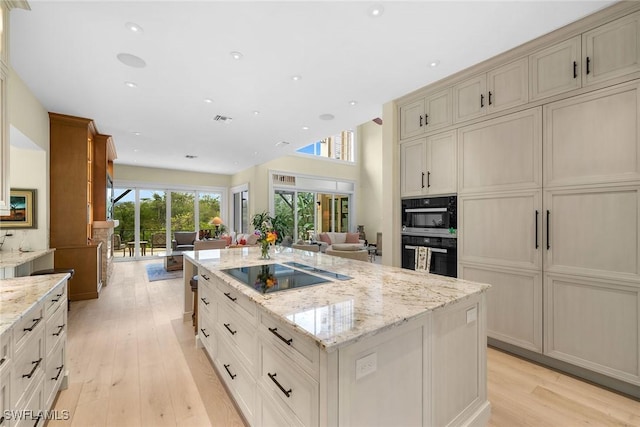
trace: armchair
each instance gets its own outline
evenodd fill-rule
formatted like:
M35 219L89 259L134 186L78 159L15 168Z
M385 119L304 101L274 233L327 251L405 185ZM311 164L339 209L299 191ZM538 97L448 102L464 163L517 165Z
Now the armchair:
M151 253L153 256L153 252L154 248L166 248L166 234L167 233L163 232L152 233L150 242L151 248Z
M123 243L122 244L121 237L119 234L113 234L113 244L112 249L114 252L121 249L123 250L123 258L125 255L125 253L127 245Z
M195 243L197 232L174 232L174 238L172 241L172 251L189 251L194 250L194 241Z

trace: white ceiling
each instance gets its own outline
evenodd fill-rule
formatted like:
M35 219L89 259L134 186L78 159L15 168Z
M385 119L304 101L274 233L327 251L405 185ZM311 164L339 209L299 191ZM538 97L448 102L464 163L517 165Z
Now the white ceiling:
M101 133L113 135L120 164L231 174L292 152L298 148L345 129L350 129L382 115L382 104L610 5L613 1L390 1L379 3L364 1L175 1L29 1L32 11L16 9L11 13L11 64L47 111L92 118ZM130 53L144 59L146 68L132 68L118 61L118 53ZM369 10L376 4L384 6L384 13L378 17L369 16ZM130 21L145 30L137 35L124 27ZM230 124L213 121L217 114L234 118ZM320 114L333 113L335 120L320 120ZM229 53L237 50L245 56L235 61ZM137 88L125 87L124 81L136 82ZM275 146L280 141L290 142L289 146ZM440 61L439 67L429 67L432 61ZM298 82L290 78L295 75L302 76ZM199 156L190 161L185 155Z

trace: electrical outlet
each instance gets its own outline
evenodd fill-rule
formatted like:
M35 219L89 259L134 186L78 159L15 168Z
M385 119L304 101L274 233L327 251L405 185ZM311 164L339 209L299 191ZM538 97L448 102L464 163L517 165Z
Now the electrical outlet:
M364 377L376 371L377 369L377 353L372 353L357 360L356 361L356 380Z
M466 316L467 324L474 322L477 320L477 307L474 306L466 311Z

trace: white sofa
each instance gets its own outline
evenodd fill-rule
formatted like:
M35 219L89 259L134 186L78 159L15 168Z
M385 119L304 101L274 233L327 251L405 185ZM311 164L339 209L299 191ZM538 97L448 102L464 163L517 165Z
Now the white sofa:
M320 251L325 253L327 249L342 251L354 251L361 250L365 249L365 240L359 239L358 237L358 243L347 243L347 232L325 232L317 235L316 240L320 245ZM323 241L321 234L325 234L330 240L331 244L327 242ZM353 234L358 235L358 233L348 233Z

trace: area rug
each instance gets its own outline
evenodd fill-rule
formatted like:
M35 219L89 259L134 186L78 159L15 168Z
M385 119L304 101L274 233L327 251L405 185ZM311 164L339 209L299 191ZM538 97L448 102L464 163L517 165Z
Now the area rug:
M145 266L147 273L148 281L150 282L163 280L167 280L179 278L183 276L183 271L179 270L167 272L164 268L163 263L158 263L156 264L148 264Z

